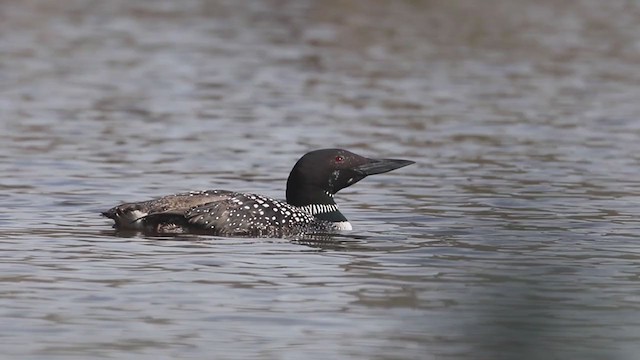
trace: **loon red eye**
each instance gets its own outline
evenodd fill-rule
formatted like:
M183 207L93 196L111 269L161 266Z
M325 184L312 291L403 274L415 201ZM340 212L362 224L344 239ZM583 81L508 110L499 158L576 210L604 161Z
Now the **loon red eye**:
M335 157L335 161L339 163L343 162L344 161L344 157L339 155Z

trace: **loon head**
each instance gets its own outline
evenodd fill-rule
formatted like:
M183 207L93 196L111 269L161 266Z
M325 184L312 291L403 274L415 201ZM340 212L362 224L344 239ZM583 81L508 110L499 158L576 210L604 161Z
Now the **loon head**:
M342 149L322 149L310 152L301 157L291 171L287 183L286 197L289 204L296 206L306 206L312 204L335 204L332 196L342 189L352 185L370 175L385 173L414 163L414 161L394 159L373 159L364 157Z

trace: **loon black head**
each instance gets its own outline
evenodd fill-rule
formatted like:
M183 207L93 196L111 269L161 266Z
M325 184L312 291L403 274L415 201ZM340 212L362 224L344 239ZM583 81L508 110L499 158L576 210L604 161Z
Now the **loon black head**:
M300 207L317 204L322 205L334 205L333 196L340 190L356 183L367 176L391 171L414 163L413 161L393 159L373 159L364 157L342 149L322 149L307 153L296 163L290 174L287 182L286 199L289 204Z

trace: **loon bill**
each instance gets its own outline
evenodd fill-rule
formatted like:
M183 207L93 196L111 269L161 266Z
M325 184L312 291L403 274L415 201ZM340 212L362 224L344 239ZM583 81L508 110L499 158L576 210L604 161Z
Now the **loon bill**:
M102 213L106 217L115 220L114 229L135 230L159 234L192 233L202 233L221 236L280 237L309 233L331 232L337 230L351 230L352 226L338 208L333 198L338 191L354 184L368 176L387 172L415 163L408 160L367 158L342 149L322 149L309 152L299 159L293 168L288 178L286 192L286 202L269 198L262 195L221 190L196 191L167 196L147 201L121 204Z

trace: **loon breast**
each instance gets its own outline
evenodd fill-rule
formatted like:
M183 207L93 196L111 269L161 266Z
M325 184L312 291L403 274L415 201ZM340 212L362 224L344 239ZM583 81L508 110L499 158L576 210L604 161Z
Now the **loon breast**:
M343 230L347 231L348 230L353 230L352 227L351 223L348 221L341 221L336 223L332 226L337 230Z

